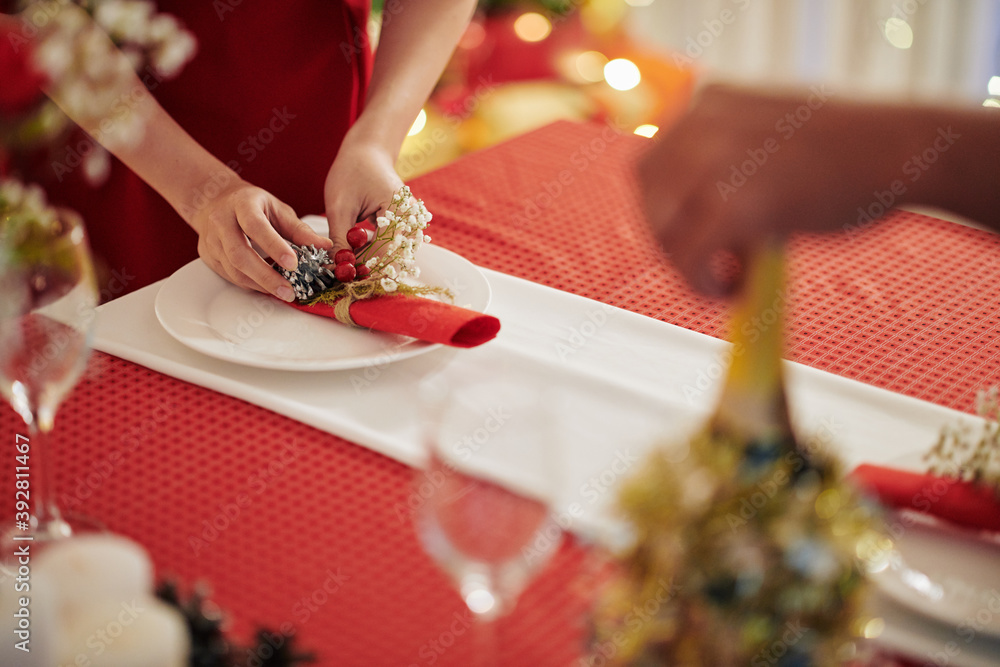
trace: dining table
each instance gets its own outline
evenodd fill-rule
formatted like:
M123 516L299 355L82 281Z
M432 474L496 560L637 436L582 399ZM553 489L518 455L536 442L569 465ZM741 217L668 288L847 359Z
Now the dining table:
M205 590L224 615L227 634L244 643L261 627L278 643L291 638L322 665L470 665L475 661L474 619L448 577L424 551L412 520L421 437L415 389L424 375L444 365L510 354L523 362L525 376L563 378L566 390L567 502L588 503L594 485L628 441L672 439L711 413L727 364L729 302L694 293L670 264L670 248L659 248L645 220L633 164L652 141L608 122L559 122L457 160L408 183L432 213L431 242L476 264L491 289L488 310L502 321L499 337L473 350L432 349L411 359L394 360L392 351L359 367L336 370L288 370L253 367L200 354L167 335L157 318L154 303L164 280L110 301L98 309L94 348L82 378L58 412L49 455L57 501L64 511L88 516L148 549L159 579L176 581L183 591ZM1000 235L911 211L894 210L876 224L849 227L839 234L797 234L789 240L785 368L795 423L825 432L848 468L867 462L917 469L941 425L975 417L977 392L1000 382ZM615 476L590 515L567 527L558 550L498 625L497 659L500 665L563 666L588 664L589 614L605 570L607 515L613 514ZM885 652L928 665L954 635L955 628L890 600L875 601L887 621L880 640ZM978 635L951 664L1000 664L1000 640ZM11 443L24 426L7 405L0 409L0 435ZM0 462L3 479L12 479L13 453ZM260 657L248 652L241 664L260 664Z

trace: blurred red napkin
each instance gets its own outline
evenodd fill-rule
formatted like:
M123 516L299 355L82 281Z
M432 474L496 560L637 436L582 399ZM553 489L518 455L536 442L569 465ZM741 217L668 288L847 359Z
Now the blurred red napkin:
M427 298L398 294L356 301L351 304L349 312L352 320L360 327L378 331L405 335L432 343L438 343L463 348L471 348L492 340L500 330L500 322L496 317ZM292 303L293 307L302 311L335 319L333 306L318 303L310 306Z
M886 505L900 509L908 508L931 515L968 528L983 529L1000 532L1000 501L992 490L966 482L929 474L922 474L862 463L850 475L861 488L874 494Z

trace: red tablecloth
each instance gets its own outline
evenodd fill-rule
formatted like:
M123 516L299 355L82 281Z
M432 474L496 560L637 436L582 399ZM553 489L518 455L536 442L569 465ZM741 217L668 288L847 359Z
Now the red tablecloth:
M210 582L215 600L232 614L232 629L243 637L258 624L294 630L302 645L318 651L321 665L469 665L473 646L463 605L445 577L421 551L403 509L410 489L411 471L397 462L273 413L99 353L56 420L54 475L63 507L101 518L110 529L133 537L151 550L160 574ZM722 305L691 295L659 257L641 220L629 164L648 141L603 127L561 123L468 158L411 183L435 215L432 234L437 242L485 266L598 299L707 334L724 335L725 314ZM913 214L902 213L856 239L804 237L793 243L793 312L790 358L881 387L969 411L977 388L997 382L1000 365L1000 237ZM502 665L569 665L580 655L589 568L586 549L571 542L562 550L502 625ZM0 407L0 435L11 442L21 427L13 412ZM11 479L13 451L0 464L3 479Z

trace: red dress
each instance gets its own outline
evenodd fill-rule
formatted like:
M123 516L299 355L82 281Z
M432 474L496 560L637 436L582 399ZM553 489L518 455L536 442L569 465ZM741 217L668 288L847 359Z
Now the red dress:
M366 35L368 1L288 0L276 4L259 0L228 0L202 1L160 0L158 9L176 15L198 39L198 52L175 80L159 81L146 71L139 75L168 112L196 141L254 185L260 186L291 206L300 215L324 212L323 183L345 133L360 112L372 61ZM53 200L80 211L86 222L94 252L104 270L100 279L105 298L115 297L161 279L197 256L197 236L163 199L115 158L108 181L95 189L84 181L81 168L56 180L51 160L69 155L61 148L28 177L43 184Z

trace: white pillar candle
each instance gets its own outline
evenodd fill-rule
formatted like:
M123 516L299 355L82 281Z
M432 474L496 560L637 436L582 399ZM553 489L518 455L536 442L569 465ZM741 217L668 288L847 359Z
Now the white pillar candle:
M60 630L56 653L59 665L87 665L91 667L186 667L190 650L190 640L185 622L177 610L149 595L126 603L106 601L93 605L66 619Z
M94 534L75 537L48 545L30 558L30 591L18 592L18 563L8 564L6 573L0 569L0 635L13 638L20 622L17 609L27 607L30 612L30 653L19 651L14 641L0 642L0 665L16 665L26 667L51 667L55 665L97 667L185 667L190 654L190 639L185 621L179 611L157 599L153 593L153 567L147 553L137 544L123 537L107 534ZM29 598L29 605L22 604L22 598Z
M56 664L54 647L57 629L56 612L56 599L51 588L39 583L29 569L27 575L18 575L18 565L17 561L0 566L0 638L0 665L16 665L20 667L51 667ZM26 630L27 634L17 635Z
M61 608L72 614L78 607L85 607L99 600L126 601L151 594L153 590L153 567L148 555L140 545L123 537L109 534L86 534L51 545L40 553L35 563L36 574L47 578L59 593Z

